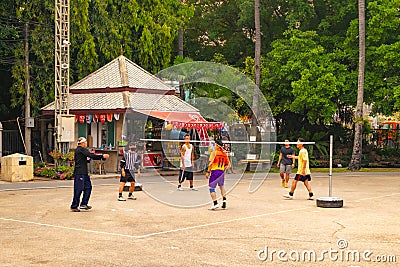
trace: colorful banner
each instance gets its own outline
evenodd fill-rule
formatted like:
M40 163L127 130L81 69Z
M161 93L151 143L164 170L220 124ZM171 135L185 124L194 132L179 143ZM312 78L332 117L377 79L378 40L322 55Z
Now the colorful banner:
M196 129L198 130L203 129L219 129L223 128L223 122L186 122L188 123L182 122L172 122L174 128Z

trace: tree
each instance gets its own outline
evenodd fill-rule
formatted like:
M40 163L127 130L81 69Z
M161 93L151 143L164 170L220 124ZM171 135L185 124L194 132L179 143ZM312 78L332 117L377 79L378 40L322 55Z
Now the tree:
M333 115L336 111L341 101L341 97L348 95L351 89L346 84L346 80L349 75L345 65L341 63L342 58L339 53L328 53L320 43L320 39L316 32L312 31L303 32L299 30L293 30L285 32L285 38L272 42L272 50L267 54L266 59L263 64L263 79L261 87L270 105L279 126L290 127L300 124L322 125L333 121Z
M358 170L361 168L362 146L362 135L363 113L363 106L364 84L364 78L365 56L365 0L358 0L359 14L359 61L358 80L357 103L354 122L355 126L354 140L352 156L349 166L349 170Z

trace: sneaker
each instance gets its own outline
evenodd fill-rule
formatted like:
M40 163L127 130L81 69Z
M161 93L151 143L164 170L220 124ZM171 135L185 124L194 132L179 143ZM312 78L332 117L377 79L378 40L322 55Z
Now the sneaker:
M121 196L119 196L118 199L118 201L126 201L126 199L125 199Z
M191 187L190 190L194 191L198 191L198 189L193 187Z
M80 209L78 208L71 208L71 211L74 212L80 212Z
M310 196L306 199L309 200L314 200L314 197L312 196Z
M282 196L288 199L293 199L293 196L292 196L288 194Z
M92 206L86 205L82 205L81 204L80 209L87 210L88 210L92 208Z
M183 188L182 187L178 187L177 190L179 191L183 191Z
M208 209L210 210L214 210L218 208L220 206L217 204L214 205L214 204Z
M130 195L129 197L128 195L128 199L132 200L136 200L136 197L134 195Z
M223 200L222 206L221 207L222 209L226 209L226 200Z
M285 180L282 180L281 183L282 187L285 187Z
M288 183L285 182L284 187L287 188L288 188Z

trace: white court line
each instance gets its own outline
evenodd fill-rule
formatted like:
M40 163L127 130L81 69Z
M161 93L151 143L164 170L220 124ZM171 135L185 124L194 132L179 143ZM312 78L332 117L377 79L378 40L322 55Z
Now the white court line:
M370 200L382 198L389 197L397 195L399 195L400 193L391 193L393 194L383 195L385 196L372 197L359 199L357 200L349 201L350 203L353 202L358 202L366 200Z
M9 218L0 218L0 220L7 221L37 225L63 229L70 230L92 233L108 235L125 237L138 239L152 236L165 234L169 233L182 231L192 229L200 228L215 225L238 221L241 221L254 218L290 212L295 211L299 211L311 208L312 207L307 207L303 208L295 209L268 213L239 218L216 222L199 225L192 226L181 228L153 233L142 235L129 235L110 232L99 231L68 227L50 224L27 221Z
M76 231L92 233L108 235L125 237L134 238L136 238L136 236L128 235L124 234L120 234L116 233L99 231L83 229L79 228L66 227L62 226L35 222L20 220L8 218L0 218L0 220L6 221L10 221L14 222L30 224L41 226L44 226L56 228L70 230L76 230Z
M273 212L261 214L245 217L232 219L223 221L219 221L205 224L191 226L180 228L164 231L156 232L143 235L129 235L117 233L100 231L68 227L50 224L42 223L28 221L9 218L0 218L0 220L7 221L37 225L62 229L79 231L83 232L99 234L124 237L138 239L176 232L205 227L233 222L242 221L255 218L280 214L296 211L306 210L314 207L307 207L295 209ZM350 202L354 202L375 199L384 198L400 194L400 193L393 193L386 195L380 196L350 201Z

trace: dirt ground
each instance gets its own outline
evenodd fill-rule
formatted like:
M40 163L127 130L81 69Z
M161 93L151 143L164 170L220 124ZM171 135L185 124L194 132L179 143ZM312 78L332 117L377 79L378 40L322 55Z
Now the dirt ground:
M335 173L333 177L333 196L343 198L344 208L318 208L315 201L306 200L307 192L302 184L298 186L293 200L286 200L281 196L289 191L281 186L279 174L270 174L255 193L248 193L250 179L246 176L237 181L234 175L227 175L227 184L239 181L228 194L228 206L226 210L209 211L209 194L205 179L201 176L194 178L199 191L176 192L175 177L162 181L148 177L141 178L144 191L135 192L137 199L124 202L117 201L118 179L93 179L93 190L90 202L92 210L75 213L68 210L72 197L72 181L42 182L39 188L35 188L35 183L0 184L0 266L303 266L398 266L400 261L400 225L399 221L400 185L400 173ZM328 174L313 172L311 184L316 198L328 195ZM163 203L168 196L173 202L193 198L207 201L206 205L185 208ZM163 200L157 199L149 194L157 194L164 191Z

